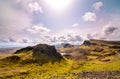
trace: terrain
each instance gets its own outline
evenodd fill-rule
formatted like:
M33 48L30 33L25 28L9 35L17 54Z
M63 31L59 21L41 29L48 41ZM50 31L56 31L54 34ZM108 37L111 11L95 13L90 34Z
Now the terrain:
M19 48L0 48L0 59L10 55L14 53L16 50L21 49Z
M21 48L0 48L0 55L9 54L11 54L17 50Z
M51 46L43 44L39 44L35 46L31 46L24 48L18 50L9 56L5 57L0 59L0 79L120 79L120 41L113 41L97 40L91 39L93 40L86 40L82 45L76 46L69 44L64 44L64 46L60 47L56 50L54 46Z

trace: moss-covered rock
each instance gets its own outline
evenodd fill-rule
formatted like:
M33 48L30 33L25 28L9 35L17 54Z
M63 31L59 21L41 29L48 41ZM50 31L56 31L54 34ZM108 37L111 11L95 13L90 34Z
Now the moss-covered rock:
M30 47L31 46L24 48L23 48L19 50L18 50L13 54L20 57L21 57L22 61L21 59L22 63L28 63L32 62L41 64L41 65L45 63L52 62L53 63L57 61L58 62L60 62L63 58L57 51L54 46L52 46L45 44L38 44L38 45Z

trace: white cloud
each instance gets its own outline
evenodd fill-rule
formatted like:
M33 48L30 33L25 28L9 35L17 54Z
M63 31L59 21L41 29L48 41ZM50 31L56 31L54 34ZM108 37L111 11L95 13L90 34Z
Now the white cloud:
M27 29L27 31L33 34L45 34L50 32L50 29L47 28L42 25L44 24L40 24L36 25L33 25L31 28Z
M34 43L34 40L30 40L32 39L26 37L16 38L14 36L12 37L8 37L0 39L0 43L30 43ZM11 45L12 45L13 44L11 44Z
M103 5L103 3L101 2L97 2L93 4L92 7L96 10L100 10L100 9Z
M44 13L42 8L39 4L38 2L31 2L33 3L29 3L28 5L32 12L37 12Z
M80 44L83 40L83 38L79 35L73 35L69 34L67 35L55 37L52 37L50 40L50 42L55 44L58 43L67 43L76 44Z
M22 9L28 13L31 13L29 14L34 13L44 13L44 12L40 3L42 2L38 0L17 0L15 1L14 1L16 6L19 5L19 9Z
M76 23L71 26L73 27L78 27L79 25L80 24Z
M28 38L23 38L18 40L20 41L18 42L23 43L31 43L35 44L34 40L32 40Z
M97 17L95 13L91 12L86 12L82 17L83 20L86 21L96 21Z
M32 20L30 15L25 13L25 12L21 10L17 10L16 8L13 8L11 3L12 3L14 2L8 3L9 2L4 2L2 3L1 1L0 6L0 38L3 38L7 36L7 37L15 35L18 36L22 34L19 32L23 32L23 28L24 29L29 26L31 25Z
M53 44L66 43L77 44L81 44L83 42L83 38L79 35L71 35L67 34L69 35L56 36L49 36L51 35L47 36L41 36L41 38L37 40L35 40L36 43L40 43Z

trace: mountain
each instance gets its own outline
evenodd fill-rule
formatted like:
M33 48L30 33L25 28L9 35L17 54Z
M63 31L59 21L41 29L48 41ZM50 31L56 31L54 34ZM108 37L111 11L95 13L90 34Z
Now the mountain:
M31 46L17 50L13 55L6 58L4 59L9 60L14 62L18 62L19 60L19 62L24 64L29 63L39 63L41 65L45 63L52 62L53 63L57 61L58 62L60 62L63 58L56 50L54 46L52 46L44 44L39 44L35 46Z
M56 49L57 48L61 48L62 47L66 48L69 47L67 48L72 47L77 46L69 43L58 43L60 44L55 44Z
M67 47L60 47L56 50L54 46L52 46L44 44L39 44L35 46L31 46L24 48L18 50L9 56L3 58L3 56L0 60L0 79L120 79L120 47L119 49L120 44L119 41L113 41L97 40L93 39L95 40L85 40L83 44L78 46L72 46L72 47L67 44ZM59 50L59 54L58 52Z
M105 45L109 46L107 45L112 46L114 45L115 46L120 46L120 41L110 41L100 40L92 39L90 40L85 40L83 44L84 45L96 45L107 46Z
M62 43L62 45L61 43L62 47L67 48L74 47L74 45L67 43Z
M85 40L83 44L79 46L77 46L70 48L62 48L58 49L61 50L60 53L65 53L62 55L69 59L82 60L87 60L91 59L95 60L93 59L100 61L100 62L103 61L103 62L106 61L111 61L115 59L116 59L116 55L120 54L120 41L112 41L98 40L93 39L91 40ZM110 58L111 57L113 58Z

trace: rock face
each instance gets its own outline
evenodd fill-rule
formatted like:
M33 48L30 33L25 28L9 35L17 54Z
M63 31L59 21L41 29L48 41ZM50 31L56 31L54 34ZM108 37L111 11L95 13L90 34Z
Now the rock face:
M91 60L89 61L93 60L97 60L101 62L108 62L114 60L114 59L108 57L112 57L111 56L116 58L115 56L118 54L120 54L120 41L114 41L100 40L90 39L92 40L88 40L84 41L84 42L83 44L79 46L75 46L70 48L69 47L65 48L60 48L58 49L59 51L65 58L70 59L79 60L77 61L82 60L89 60L87 61Z
M67 48L74 47L74 45L68 43L64 43L61 45L65 48Z
M98 45L95 43L93 43L87 40L85 41L84 41L83 45L88 45L86 46L94 45Z
M88 45L86 46L94 45L107 46L115 45L114 46L113 48L118 48L120 47L120 41L110 41L104 40L100 40L90 39L92 40L88 40L84 41L83 45ZM115 47L115 46L116 46L117 47Z
M109 48L118 49L120 49L120 46L109 46Z
M5 58L9 61L15 62L20 60L20 57L16 56L10 56Z
M76 77L78 77L80 79L120 79L120 71L94 71L92 72L82 72L74 75L76 75Z
M22 49L16 51L14 54L28 53L29 55L29 52L32 52L32 60L35 60L33 61L41 64L48 63L50 61L53 63L57 61L59 62L59 61L63 59L63 58L56 50L54 46L52 46L44 44L38 44L38 45L31 47L22 48Z
M33 50L33 47L28 46L28 47L17 50L14 54L18 54L24 51L28 51Z

